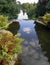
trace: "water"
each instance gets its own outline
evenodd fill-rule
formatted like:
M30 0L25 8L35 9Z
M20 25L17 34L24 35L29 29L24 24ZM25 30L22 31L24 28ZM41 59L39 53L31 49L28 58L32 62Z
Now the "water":
M50 37L49 39L50 34L49 36L50 31L46 29L44 29L46 28L42 26L35 23L34 22L33 20L19 20L19 22L16 22L15 24L15 22L10 25L8 29L13 33L14 33L14 35L17 33L21 33L21 36L20 37L24 39L24 42L21 44L22 48L22 54L21 58L22 60L21 65L50 65L49 63L50 61ZM13 31L12 32L12 30L13 30Z
M15 22L9 25L8 30L10 30L14 35L18 33L22 34L21 35L20 37L24 39L24 42L21 44L22 48L22 53L21 57L22 61L21 60L21 65L50 65L50 30L49 30L43 26L34 22L34 20L21 20L20 18L19 22Z
M16 19L20 20L24 19L28 19L28 16L26 12L23 13L23 11L21 9L19 15L18 13L18 18Z

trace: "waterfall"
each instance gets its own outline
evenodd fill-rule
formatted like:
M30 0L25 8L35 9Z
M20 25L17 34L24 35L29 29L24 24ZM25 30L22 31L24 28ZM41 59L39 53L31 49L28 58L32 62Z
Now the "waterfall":
M19 15L18 13L18 18L16 19L20 20L24 19L28 19L28 16L26 12L23 14L23 11L21 9Z

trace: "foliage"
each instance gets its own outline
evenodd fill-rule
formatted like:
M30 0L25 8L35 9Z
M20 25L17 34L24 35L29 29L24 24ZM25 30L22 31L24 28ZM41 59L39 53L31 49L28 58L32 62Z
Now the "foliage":
M36 4L35 3L33 4L26 3L22 4L22 9L26 11L28 15L29 18L32 19L35 17L35 12Z
M43 16L46 12L46 7L45 9L46 4L44 3L38 2L35 10L36 14L36 17Z
M50 0L49 0L46 6L47 13L48 11L50 14Z
M8 21L8 17L3 15L0 15L0 29L6 28L8 25L7 26Z
M0 14L3 14L9 16L9 18L17 18L17 14L19 13L19 10L16 0L0 0Z
M48 13L47 13L42 17L44 22L45 23L46 23L50 22L50 14Z
M38 18L40 16L44 16L44 14L45 14L47 10L46 9L46 5L48 4L45 4L49 2L43 1L42 2L39 0L40 1L36 4L37 3L32 4L26 3L22 4L22 8L25 10L26 10L27 13L29 18L32 19ZM49 3L49 5L50 5L50 4Z
M21 40L23 39L19 38L20 34L18 34L14 36L13 35L12 33L8 31L3 31L5 32L0 32L0 60L1 62L4 58L9 64L13 59L14 61L14 55L15 53L20 54L21 54L21 48L20 43L23 41Z
M31 8L30 6L28 13L27 11L28 16L30 19L34 19L36 15L35 11L36 5L35 3L35 5L33 4Z
M49 0L45 1L38 0L40 1L36 4L37 3L32 4L26 3L22 4L22 8L24 11L25 9L27 13L29 18L32 19L38 18L40 16L44 16L44 15L47 11L46 7L47 8L50 7L50 1ZM47 5L47 3L48 3L48 4ZM50 9L49 10L50 12Z

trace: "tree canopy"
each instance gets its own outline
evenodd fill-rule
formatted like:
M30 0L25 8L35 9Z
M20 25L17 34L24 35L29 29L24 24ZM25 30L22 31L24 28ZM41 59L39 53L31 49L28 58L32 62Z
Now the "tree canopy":
M46 6L47 12L49 12L50 14L50 0L49 0Z
M0 0L0 14L3 14L9 16L9 18L17 18L17 14L19 11L18 5L16 1L17 0Z

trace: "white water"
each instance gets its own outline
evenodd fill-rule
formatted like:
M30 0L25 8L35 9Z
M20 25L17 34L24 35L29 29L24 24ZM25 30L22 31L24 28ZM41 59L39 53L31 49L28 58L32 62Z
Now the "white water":
M21 9L19 15L18 13L18 18L16 19L20 20L24 19L28 19L28 16L26 12L23 14L23 11Z

